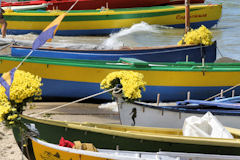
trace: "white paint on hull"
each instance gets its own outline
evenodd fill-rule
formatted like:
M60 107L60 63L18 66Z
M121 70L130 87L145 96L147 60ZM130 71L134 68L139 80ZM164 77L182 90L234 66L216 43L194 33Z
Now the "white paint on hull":
M18 6L12 6L2 7L3 10L8 10L6 9L15 10L31 10L40 9L44 9L49 5L46 3L42 3L44 4L36 5L32 5Z
M135 121L135 126L157 127L166 128L182 128L185 118L189 117L190 116L197 116L202 117L204 114L191 113L177 112L166 110L157 109L134 104L132 103L120 103L119 107L120 119L122 125L134 125L134 123L133 118ZM240 128L240 116L222 115L214 115L224 126L236 128ZM134 115L135 110L136 110L136 114Z

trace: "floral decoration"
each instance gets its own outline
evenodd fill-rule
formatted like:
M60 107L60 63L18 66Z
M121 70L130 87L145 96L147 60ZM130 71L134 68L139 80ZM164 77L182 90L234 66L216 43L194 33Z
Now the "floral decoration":
M203 24L200 28L193 30L195 29L192 29L183 36L182 41L181 39L178 43L178 45L185 45L183 44L190 45L196 45L200 44L207 45L211 45L213 43L212 40L213 36L211 31L207 29Z
M100 85L102 89L110 89L115 87L119 84L121 84L122 88L123 98L127 101L131 101L136 100L142 97L141 92L142 88L144 91L145 89L146 82L142 79L144 78L143 74L137 72L129 71L116 71L118 72L113 72L107 75L105 79L103 80L102 81Z
M10 90L10 94L9 99L5 93L5 91L6 91L4 87L0 85L0 122L2 122L7 126L15 126L20 124L20 119L19 115L24 111L24 108L27 104L27 102L31 102L34 100L39 100L42 92L40 88L41 85L42 87L41 78L39 77L31 74L31 73L20 70L16 70L15 72L14 79L11 85Z

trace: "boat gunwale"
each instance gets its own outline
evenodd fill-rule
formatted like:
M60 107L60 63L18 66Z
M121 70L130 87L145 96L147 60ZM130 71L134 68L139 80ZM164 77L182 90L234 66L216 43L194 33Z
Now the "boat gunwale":
M162 46L144 47L125 47L118 49L71 49L60 47L55 48L51 47L41 47L36 50L40 50L61 51L63 52L68 51L70 50L74 52L89 51L139 51L153 50L163 49L180 48L188 48L200 46L201 45L196 45L191 44L187 45L170 45ZM32 48L31 46L26 46L10 45L11 48L29 49L33 49ZM202 47L205 48L210 47L216 45L216 41L214 41L212 45L206 46L203 45Z
M201 63L187 62L180 62L172 63L160 62L162 63L152 62L147 63L143 66L135 66L133 62L133 64L128 64L124 63L121 59L117 61L89 60L82 60L66 59L50 58L28 57L30 58L26 59L24 63L34 63L50 65L63 66L75 67L90 68L114 69L129 70L133 70L133 69L137 71L139 70L146 71L144 70L153 71L160 71L158 72L165 71L186 72L212 72L210 73L217 72L239 72L240 70L240 63L205 63L204 67ZM21 57L3 56L0 56L0 63L3 63L3 61L21 61L25 58Z
M214 146L231 147L240 147L240 139L236 139L212 138L200 137L180 136L174 135L176 136L162 135L155 135L157 136L142 134L138 134L134 133L115 130L99 128L97 127L91 127L88 125L95 125L97 124L85 122L87 123L80 123L74 122L76 123L67 122L52 120L37 119L32 117L29 117L25 115L21 115L21 117L26 119L28 120L51 125L56 125L56 126L82 130L88 131L100 134L104 134L122 137L129 138L139 139L143 140L158 141L170 143L180 143L187 144L208 145ZM147 129L152 129L161 131L162 128L139 127L134 126L135 130L139 128L149 130ZM101 124L101 125L113 127L119 127L119 125L111 124ZM166 129L172 131L176 130L177 131L181 131L178 129L173 129L163 128L166 130ZM133 127L132 126L124 126L124 129L128 129ZM236 129L234 134L238 133L237 132ZM240 130L238 134L240 135Z
M173 112L184 113L191 113L200 114L207 113L208 110L209 112L209 108L207 109L201 108L201 110L197 110L195 111L194 112L195 108L186 108L188 107L181 108L181 105L173 105L169 106L165 105L163 106L159 105L158 107L156 104L156 106L145 103L138 102L134 102L132 103L140 107L145 108L145 107L153 109L162 110L164 111L165 110ZM221 112L216 111L218 110L216 106L215 109L214 107L215 110L211 110L211 113L215 115L227 115L236 116L240 116L240 109L233 109L229 110L227 109L219 108L219 110L224 110ZM225 112L225 111L229 111L229 112ZM231 110L232 112L231 114L230 112ZM198 108L196 108L196 109L200 109ZM184 104L183 106L185 106ZM190 105L189 107L191 107Z
M182 10L185 10L185 6L183 4L182 6L176 5L169 5L167 6L158 6L157 7L161 7L160 9L155 9L153 8L157 6L148 7L137 7L134 11L133 8L129 8L129 11L119 11L122 9L112 9L104 11L96 10L81 10L71 11L65 16L81 16L90 15L94 16L99 15L116 15L135 14L153 13L158 12L170 12ZM42 16L57 16L65 12L63 11L15 11L13 12L11 11L3 13L6 16L37 16L35 15ZM197 10L206 9L206 7L210 7L208 8L215 7L222 7L222 4L215 4L211 5L194 5L189 8L192 10ZM145 8L144 9L141 10L141 8ZM166 8L169 7L170 6L171 8ZM161 8L163 7L167 7L165 8ZM149 8L149 10L147 9L146 8ZM48 14L50 15L45 15Z
M28 138L32 141L33 141L39 145L41 145L45 147L54 149L55 150L59 150L65 152L67 152L71 154L76 154L85 155L93 157L101 158L114 159L115 159L117 155L119 160L122 160L126 158L130 160L139 160L139 158L130 157L126 155L118 155L110 154L106 152L105 153L103 148L103 150L98 148L96 149L101 152L97 152L91 151L86 150L70 148L66 147L60 146L56 144L51 143L43 141L37 138L32 137ZM100 151L102 150L103 152ZM157 155L157 152L156 153Z

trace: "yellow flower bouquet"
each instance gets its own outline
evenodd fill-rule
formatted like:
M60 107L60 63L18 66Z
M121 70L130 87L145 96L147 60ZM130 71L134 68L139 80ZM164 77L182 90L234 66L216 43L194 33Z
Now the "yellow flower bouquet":
M183 44L190 45L197 45L201 44L206 45L210 45L214 42L212 42L213 35L212 37L212 32L206 28L206 27L202 25L200 28L193 30L193 29L188 32L183 36L182 41L181 39L178 43L178 45L185 45Z
M6 94L6 89L4 86L0 85L0 122L2 122L7 126L11 126L18 125L20 121L20 119L19 114L23 114L24 108L27 104L27 102L32 102L32 101L40 98L42 92L40 88L42 86L41 79L40 77L31 74L31 73L19 70L15 70L14 77L9 90L9 94Z
M122 87L122 95L124 100L129 101L133 101L141 98L142 97L141 92L142 88L144 91L145 89L146 82L142 79L144 78L143 74L137 72L129 71L116 71L118 72L113 72L107 75L105 79L101 81L100 87L103 89L110 89L116 87L117 85L121 85Z

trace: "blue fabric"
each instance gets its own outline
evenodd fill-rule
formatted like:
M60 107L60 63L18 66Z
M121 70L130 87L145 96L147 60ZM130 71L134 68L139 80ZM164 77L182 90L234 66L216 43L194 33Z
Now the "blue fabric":
M57 26L58 25L56 25L52 27L47 30L42 32L35 40L32 46L32 50L35 50L42 46L47 40L52 39L54 35L54 31L56 30Z
M10 94L10 88L12 83L14 79L14 75L16 70L16 68L13 68L10 72L11 84L8 84L4 78L2 76L0 79L0 84L6 89L5 93L7 96L9 100Z

